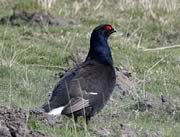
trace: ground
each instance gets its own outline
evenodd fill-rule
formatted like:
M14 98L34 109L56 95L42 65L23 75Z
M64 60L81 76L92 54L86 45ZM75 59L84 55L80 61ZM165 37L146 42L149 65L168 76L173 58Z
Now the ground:
M131 72L135 80L136 89L130 92L123 94L116 87L111 99L103 110L91 120L87 127L83 118L77 125L70 119L63 116L58 119L60 121L53 125L48 124L35 117L28 119L27 124L28 128L34 131L43 133L48 136L62 137L107 136L118 137L116 136L165 137L178 137L180 133L180 72L180 48L178 47L180 43L180 0L158 0L154 1L150 0L114 0L110 1L104 0L99 1L91 0L76 1L64 0L58 1L48 10L43 9L32 0L2 0L0 3L0 16L4 16L12 14L12 8L15 7L19 10L48 12L56 17L73 18L81 21L77 24L68 24L60 26L42 26L29 24L25 24L18 26L4 25L0 25L0 105L12 108L17 107L27 111L38 107L46 101L49 93L58 80L59 72L63 73L67 69L71 68L76 64L84 59L89 49L89 40L92 29L102 23L111 23L118 32L109 39L115 66L119 68L123 68Z

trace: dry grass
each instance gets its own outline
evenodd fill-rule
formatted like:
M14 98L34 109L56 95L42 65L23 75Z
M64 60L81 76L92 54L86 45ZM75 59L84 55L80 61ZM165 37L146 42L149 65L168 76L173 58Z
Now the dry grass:
M43 9L47 10L51 8L56 2L56 0L36 0L34 1L38 3L37 4L43 8Z
M118 4L120 7L120 9L125 10L128 8L132 9L137 8L141 8L145 10L146 11L151 12L151 10L159 10L157 9L163 10L167 12L169 12L177 10L179 8L178 5L178 0L170 0L172 1L166 0L119 0L118 3Z

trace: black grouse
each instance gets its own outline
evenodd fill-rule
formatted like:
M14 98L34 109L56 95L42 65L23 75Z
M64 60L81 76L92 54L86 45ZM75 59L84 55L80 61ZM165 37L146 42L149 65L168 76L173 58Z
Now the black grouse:
M63 114L69 116L74 116L75 121L77 121L77 117L82 116L86 118L86 122L88 122L92 116L93 116L102 109L110 97L116 82L115 70L113 66L113 62L109 45L108 44L108 37L114 32L116 32L112 26L108 24L100 25L94 29L91 35L90 44L90 49L88 55L86 59L83 63L76 66L76 67L65 73L64 77L57 83L48 102L42 106L43 111L44 111L50 115L59 115Z

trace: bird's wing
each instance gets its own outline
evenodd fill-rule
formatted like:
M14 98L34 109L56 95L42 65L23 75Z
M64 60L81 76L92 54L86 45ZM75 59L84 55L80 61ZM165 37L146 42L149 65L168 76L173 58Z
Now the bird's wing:
M68 104L63 111L64 114L69 114L82 109L89 106L89 100L79 97L74 98L70 99L69 103Z
M104 72L107 72L103 65L96 62L90 61L85 64L81 66L81 67L76 73L75 77L70 81L69 80L68 86L69 92L72 98L73 97L79 96L86 99L89 99L91 95L94 95L97 93L97 94L103 90L106 86L107 84L108 74ZM95 96L91 96L93 97Z

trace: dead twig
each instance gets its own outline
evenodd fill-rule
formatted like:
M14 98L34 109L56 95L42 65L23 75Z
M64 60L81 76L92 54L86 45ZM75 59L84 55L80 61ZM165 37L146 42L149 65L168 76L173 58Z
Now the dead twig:
M52 66L44 65L36 64L32 64L28 66L33 67L38 67L47 68L51 68L60 69L66 71L68 69L66 67L58 66Z
M161 62L166 58L164 57L159 60L151 67L146 71L148 73L154 68Z
M143 48L141 47L143 51L155 51L162 50L175 48L179 48L180 46L180 45L175 45L171 46L162 47L154 48Z

